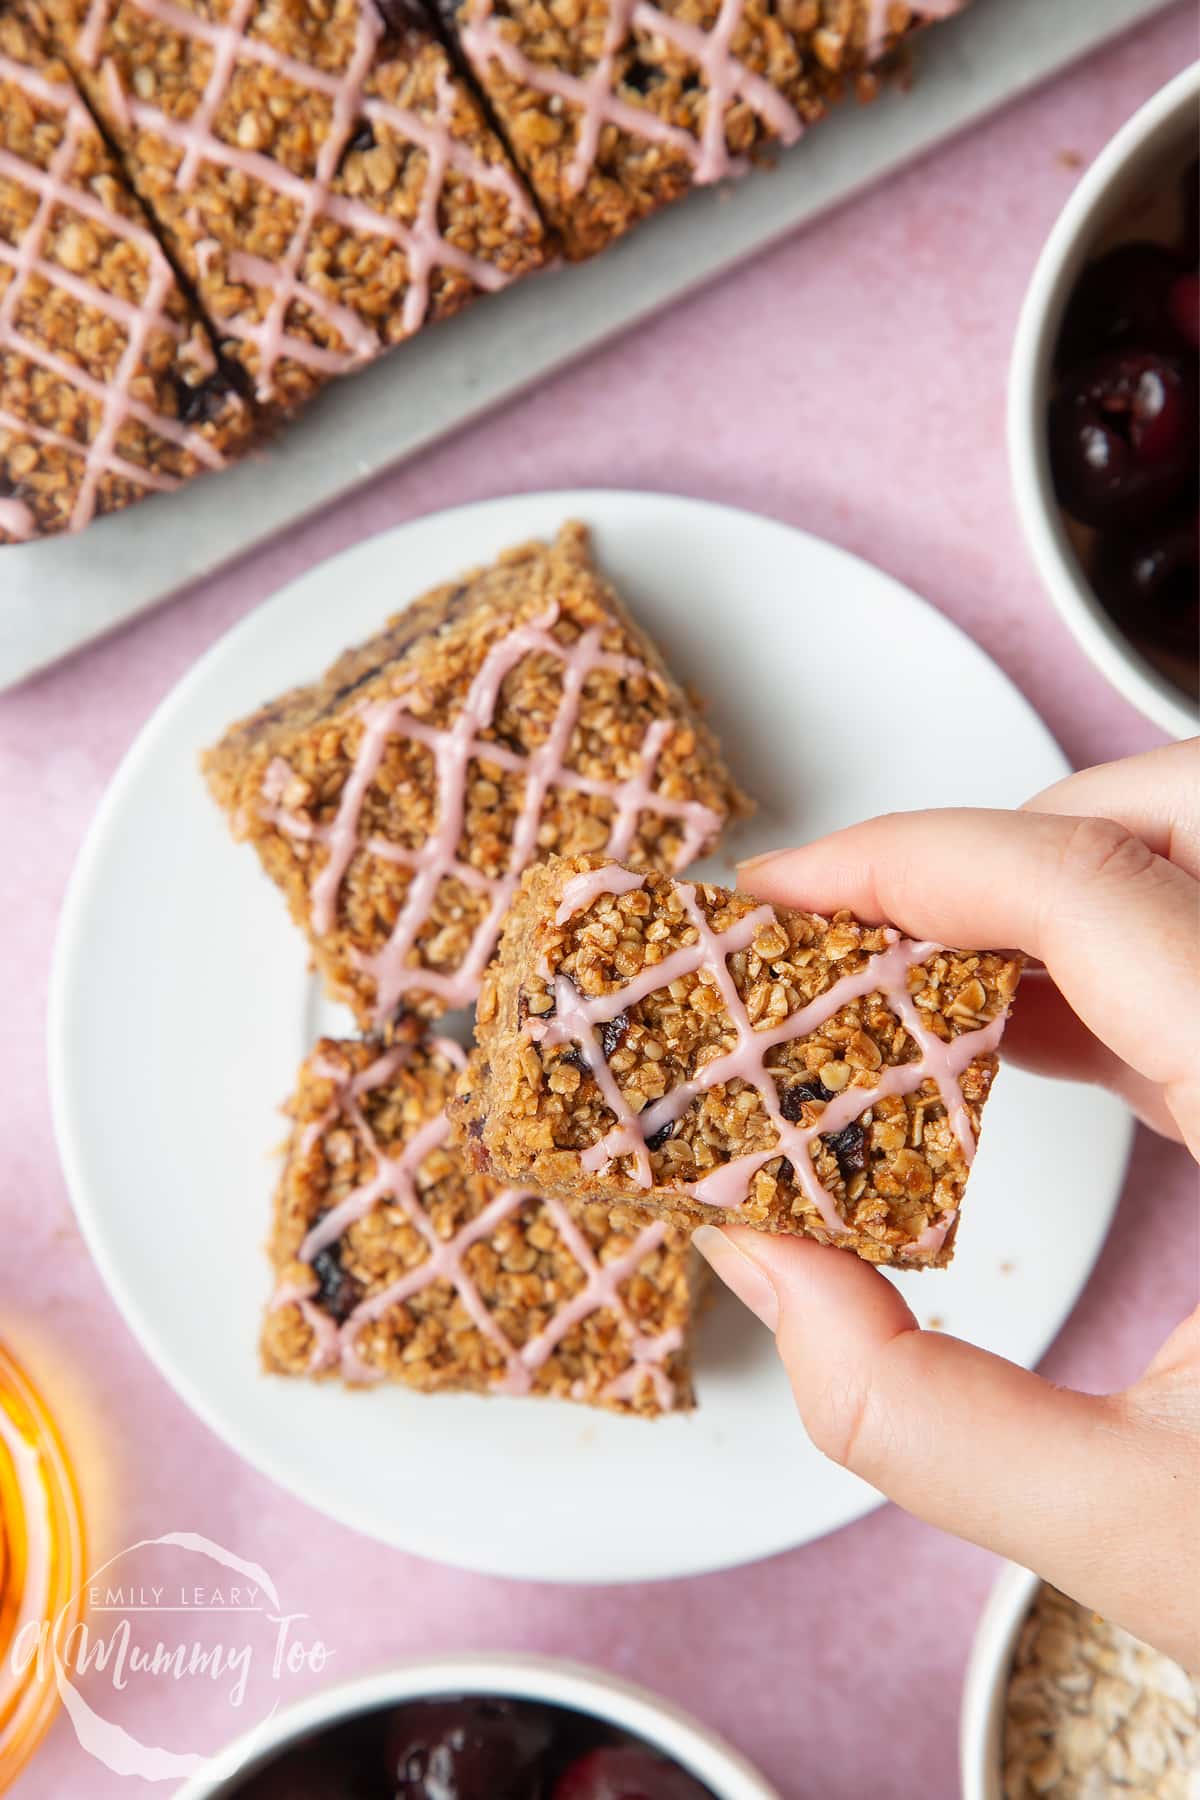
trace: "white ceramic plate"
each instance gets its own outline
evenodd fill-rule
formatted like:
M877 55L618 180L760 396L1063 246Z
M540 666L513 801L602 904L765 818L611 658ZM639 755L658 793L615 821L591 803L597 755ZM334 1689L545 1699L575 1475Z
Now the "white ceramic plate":
M59 1146L81 1224L112 1293L150 1356L193 1408L244 1457L316 1507L391 1544L463 1566L518 1577L603 1581L685 1575L763 1556L819 1536L867 1512L878 1496L807 1446L766 1333L729 1300L703 1322L697 1414L649 1424L547 1402L346 1391L261 1376L255 1346L268 1280L262 1251L283 1100L317 1026L347 1027L315 994L302 943L250 850L234 847L196 772L196 752L254 703L316 672L410 597L508 545L579 516L595 529L600 556L680 675L712 697L712 716L740 776L762 808L737 851L804 839L882 809L954 803L1013 804L1065 771L1061 753L1021 696L969 640L890 578L820 541L753 515L672 497L593 491L525 496L473 505L399 527L314 569L251 615L202 659L148 723L111 786L80 857L63 915L51 995L50 1064ZM1085 1282L1116 1200L1130 1130L1124 1112L1099 1094L1006 1071L991 1102L956 1261L950 1273L903 1278L920 1314L1027 1365L1044 1353Z

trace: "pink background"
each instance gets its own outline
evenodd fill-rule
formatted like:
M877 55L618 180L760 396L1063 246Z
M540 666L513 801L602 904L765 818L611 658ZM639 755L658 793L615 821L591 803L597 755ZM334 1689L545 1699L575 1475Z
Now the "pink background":
M762 1565L668 1585L615 1589L522 1586L453 1572L379 1547L327 1522L244 1467L186 1411L137 1348L107 1296L79 1238L55 1154L43 1068L43 1011L58 905L83 832L111 774L150 711L205 647L285 581L359 538L437 508L513 489L612 483L670 489L754 508L830 537L910 583L974 635L1038 707L1076 764L1146 748L1157 736L1086 664L1040 592L1010 508L1003 439L1004 373L1019 303L1040 245L1080 170L1129 114L1197 53L1192 9L1183 5L926 161L513 405L151 617L0 701L0 918L0 1071L6 1184L0 1294L2 1333L50 1391L80 1452L95 1563L140 1536L191 1528L265 1565L330 1646L339 1677L414 1652L513 1648L574 1655L649 1684L700 1714L756 1760L788 1798L951 1796L956 1790L956 1720L964 1656L996 1563L988 1554L940 1536L890 1507L824 1541ZM1115 1229L1085 1296L1044 1365L1054 1379L1099 1389L1132 1378L1194 1298L1194 1185L1182 1154L1141 1134ZM84 1758L62 1717L15 1789L21 1798L124 1795L136 1786ZM172 1696L175 1745L211 1749L243 1725L205 1684L188 1683Z

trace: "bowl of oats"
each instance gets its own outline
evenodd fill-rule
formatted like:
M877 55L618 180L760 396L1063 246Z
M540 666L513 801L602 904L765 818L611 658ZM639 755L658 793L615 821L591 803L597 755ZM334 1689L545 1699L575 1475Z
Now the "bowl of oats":
M1023 1568L1009 1564L996 1583L978 1626L965 1680L960 1731L962 1800L1031 1800L1048 1794L1056 1800L1098 1800L1110 1794L1190 1800L1200 1791L1200 1688L1181 1666L1085 1608Z

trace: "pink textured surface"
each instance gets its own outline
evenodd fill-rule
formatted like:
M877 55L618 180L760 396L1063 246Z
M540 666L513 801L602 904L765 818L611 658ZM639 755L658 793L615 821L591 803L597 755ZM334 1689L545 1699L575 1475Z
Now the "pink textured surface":
M162 611L0 702L0 994L0 1084L5 1150L0 1328L54 1396L75 1442L96 1446L82 1461L96 1556L166 1530L195 1529L286 1576L287 1600L337 1652L330 1672L345 1676L398 1655L461 1648L537 1650L588 1659L653 1686L702 1715L754 1757L790 1800L954 1794L958 1686L975 1619L994 1570L992 1559L886 1508L834 1537L761 1566L662 1587L616 1590L522 1587L452 1572L382 1549L322 1520L242 1466L191 1416L142 1356L107 1297L79 1238L55 1156L43 1070L43 1014L56 914L76 849L106 782L148 713L205 647L284 581L360 537L442 506L515 488L640 482L760 509L832 538L911 583L975 636L1036 704L1077 764L1145 748L1157 736L1085 663L1039 590L1010 509L1003 443L1004 371L1018 306L1040 244L1084 163L1144 99L1196 54L1192 9L1182 6L979 130L528 397ZM1086 1294L1045 1364L1052 1377L1097 1389L1132 1378L1193 1299L1193 1258L1179 1244L1194 1228L1193 1184L1182 1154L1141 1134L1115 1229ZM14 1791L24 1800L84 1793L99 1800L139 1787L85 1759L62 1718ZM210 1747L233 1727L226 1699L208 1684L186 1683L173 1695L175 1742ZM867 1730L853 1698L872 1708Z

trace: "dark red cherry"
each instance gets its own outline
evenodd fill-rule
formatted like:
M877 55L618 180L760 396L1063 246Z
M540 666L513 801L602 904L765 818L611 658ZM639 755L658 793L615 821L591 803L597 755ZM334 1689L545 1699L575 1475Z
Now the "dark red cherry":
M336 1754L318 1742L288 1752L276 1759L236 1789L236 1800L355 1800L355 1796L365 1796L370 1790L357 1780L352 1766L348 1770Z
M1182 258L1189 267L1195 268L1200 260L1200 158L1195 158L1187 166L1181 180L1183 211L1183 231L1180 247Z
M1200 517L1196 513L1151 526L1147 532L1130 536L1107 536L1100 539L1094 552L1093 581L1097 592L1114 619L1135 639L1147 640L1194 661L1200 654Z
M560 1777L553 1790L552 1800L712 1800L711 1793L677 1765L654 1752L637 1746L611 1746L592 1750L571 1764Z
M484 1696L467 1696L440 1700L420 1701L399 1707L387 1724L385 1736L385 1766L396 1800L543 1800L542 1767L553 1736L551 1715L541 1708Z
M1085 267L1067 306L1055 356L1056 367L1065 370L1103 350L1129 344L1174 349L1175 333L1168 302L1169 290L1182 271L1180 259L1165 246L1145 240L1121 244Z
M1181 339L1193 349L1200 349L1200 275L1192 273L1177 277L1168 292L1168 307L1173 327Z
M843 1179L848 1182L867 1167L866 1137L863 1128L858 1122L851 1122L842 1131L823 1135L823 1141L835 1156Z
M1161 512L1175 499L1190 474L1197 443L1197 404L1195 386L1184 360L1147 349L1107 352L1065 375L1050 406L1049 449L1055 487L1063 508L1079 522L1100 527L1133 528Z

